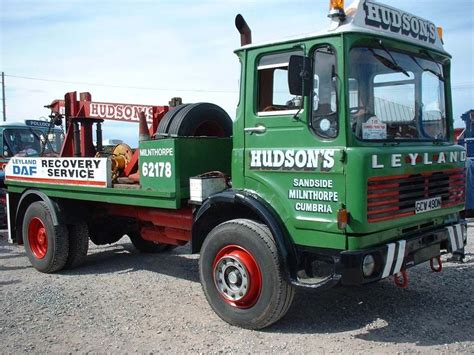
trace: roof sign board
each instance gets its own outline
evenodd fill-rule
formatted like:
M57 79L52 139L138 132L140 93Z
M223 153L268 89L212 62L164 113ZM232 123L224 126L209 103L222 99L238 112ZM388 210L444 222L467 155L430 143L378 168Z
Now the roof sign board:
M336 33L366 33L372 35L390 37L399 41L405 41L431 48L447 54L443 47L443 44L438 34L437 28L434 23L422 18L401 10L378 2L374 0L356 0L345 9L345 18L341 21L338 16L331 18L329 27L321 31L310 33L302 37L291 37L283 40L257 44L248 44L236 50L247 49L309 38L317 38Z
M25 123L27 126L41 128L50 129L48 128L53 128L54 126L51 122L47 121L35 120L25 120Z
M346 12L347 18L335 29L338 31L343 31L372 30L400 40L406 40L427 46L432 46L443 51L443 45L438 35L437 29L434 23L414 15L381 3L371 0L357 0L347 8Z
M90 102L90 117L103 119L134 122L139 122L139 116L141 112L144 112L148 123L152 121L153 113L154 106L148 105L119 104L118 103Z
M365 25L373 27L394 33L412 37L412 38L431 43L435 43L437 35L436 26L431 22L386 6L365 0L364 6L365 18Z

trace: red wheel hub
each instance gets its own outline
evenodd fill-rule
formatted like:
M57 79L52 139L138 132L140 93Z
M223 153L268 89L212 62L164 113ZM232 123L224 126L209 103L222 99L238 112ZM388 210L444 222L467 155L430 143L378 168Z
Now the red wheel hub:
M220 250L214 259L213 266L214 281L217 289L221 297L229 304L238 308L248 308L253 306L257 301L260 295L262 286L262 275L259 267L253 255L245 249L236 245L228 245Z
M48 241L46 229L42 221L39 218L35 217L30 221L28 228L28 238L29 246L33 254L36 258L40 259L44 258L47 252L48 245Z

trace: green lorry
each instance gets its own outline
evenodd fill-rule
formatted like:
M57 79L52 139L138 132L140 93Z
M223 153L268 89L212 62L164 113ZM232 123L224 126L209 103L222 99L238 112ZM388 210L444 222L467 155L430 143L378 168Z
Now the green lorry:
M137 149L119 148L116 154L106 155L92 141L92 126L97 125L97 137L101 137L101 119L91 117L89 94L82 94L78 102L72 92L65 96L68 129L60 158L12 158L6 168L10 241L23 244L33 267L44 272L53 272L82 263L90 240L97 244L113 243L127 234L136 248L144 252L163 252L190 241L193 253L200 253L199 270L203 290L211 307L225 322L256 330L274 323L288 311L296 288L321 289L338 285L365 285L394 275L398 286L407 286L406 270L416 265L429 262L433 271L442 271L440 255L447 253L462 255L467 240L466 225L458 213L464 208L465 150L453 143L453 123L450 84L450 55L443 50L442 31L429 21L376 2L361 0L345 9L341 1L331 1L329 29L303 37L264 44L251 44L251 31L241 16L235 18L243 46L235 51L241 64L240 98L233 124L221 108L207 103L164 106L149 128L144 113L140 113L140 141Z

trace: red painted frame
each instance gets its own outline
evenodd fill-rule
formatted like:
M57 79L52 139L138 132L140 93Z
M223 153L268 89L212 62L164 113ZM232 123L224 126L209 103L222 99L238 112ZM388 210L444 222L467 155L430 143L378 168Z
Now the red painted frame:
M94 123L99 123L105 120L115 120L129 122L138 122L138 120L121 118L117 116L107 117L98 116L94 117L91 113L91 105L96 104L106 105L116 108L120 106L139 106L147 108L152 108L151 127L149 127L151 137L155 134L159 123L169 109L169 106L158 106L116 103L98 102L93 102L90 93L86 92L80 93L79 100L77 100L77 92L70 92L65 95L64 100L55 100L48 106L51 110L53 114L64 114L66 118L67 131L60 156L63 157L70 157L74 156L74 124L80 124L80 157L91 157L95 155L95 150L93 142L93 132L92 127ZM126 177L135 169L138 162L138 152L135 152L131 162L125 171ZM115 108L113 112L118 112Z

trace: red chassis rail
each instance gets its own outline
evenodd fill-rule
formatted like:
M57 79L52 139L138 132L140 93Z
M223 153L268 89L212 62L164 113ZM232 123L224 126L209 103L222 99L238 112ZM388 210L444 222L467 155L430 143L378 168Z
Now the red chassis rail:
M193 222L193 214L192 209L188 207L184 207L178 210L170 210L155 208L147 208L143 207L119 205L112 204L104 206L107 215L127 217L131 217L141 222L140 234L142 238L149 241L157 242L174 245L183 245L190 241Z

